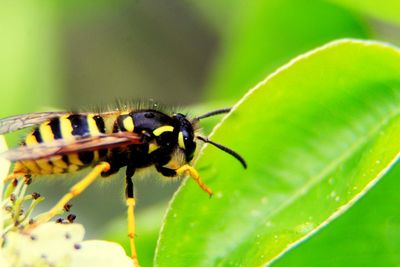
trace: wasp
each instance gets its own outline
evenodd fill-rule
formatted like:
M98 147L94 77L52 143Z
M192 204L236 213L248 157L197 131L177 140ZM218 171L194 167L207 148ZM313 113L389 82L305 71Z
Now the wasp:
M15 163L12 173L7 177L6 181L17 179L21 177L32 177L44 175L53 175L76 172L86 168L92 168L88 174L77 183L46 213L37 219L31 227L48 221L58 214L69 201L80 194L99 176L107 177L118 172L121 168L126 167L125 175L126 185L125 190L128 220L128 233L134 266L139 266L134 242L135 230L135 221L134 217L135 201L133 177L135 173L145 169L152 168L164 177L177 177L188 175L194 179L201 189L211 196L213 192L202 180L196 169L191 166L199 142L208 143L236 158L246 169L246 162L238 153L199 134L199 121L205 118L229 112L230 108L216 110L197 117L191 118L184 114L172 112L168 114L153 107L152 108L120 109L113 111L93 113L53 112L34 113L14 116L6 118L0 120L0 135L28 127L33 127L20 146L5 152L1 156Z

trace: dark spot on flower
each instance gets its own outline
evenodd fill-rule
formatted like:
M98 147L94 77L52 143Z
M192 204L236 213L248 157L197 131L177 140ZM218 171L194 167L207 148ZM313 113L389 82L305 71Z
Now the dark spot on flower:
M76 218L76 215L72 214L70 214L67 216L67 220L71 223L73 223Z
M41 195L39 193L35 192L32 193L32 198L35 200L39 198Z
M72 204L68 203L64 205L64 210L67 212L69 212L72 206Z
M24 181L26 185L30 185L32 181L32 179L30 175L26 175L25 178L25 179Z

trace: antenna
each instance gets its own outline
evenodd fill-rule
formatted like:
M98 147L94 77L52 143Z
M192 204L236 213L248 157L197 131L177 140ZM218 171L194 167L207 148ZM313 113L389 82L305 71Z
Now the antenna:
M225 109L220 109L212 111L202 115L195 118L193 119L198 120L199 120L209 117L216 115L217 115L230 112L231 108L223 108Z
M247 166L247 165L245 161L242 156L241 156L236 152L220 144L216 143L212 141L207 138L201 136L197 136L198 139L206 143L209 143L223 151L229 154L238 160L246 170ZM216 114L212 114L211 116L214 115ZM219 114L221 114L220 113L216 113ZM211 111L210 113L212 113ZM220 112L222 113L224 112ZM205 115L207 115L206 113Z

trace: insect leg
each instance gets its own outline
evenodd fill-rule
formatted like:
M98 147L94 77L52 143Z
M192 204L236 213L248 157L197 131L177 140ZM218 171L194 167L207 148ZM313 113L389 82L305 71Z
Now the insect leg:
M169 177L180 176L178 175L186 174L192 177L204 192L205 192L211 197L213 193L211 189L202 181L200 176L196 170L191 166L187 164L184 165L175 170L163 167L157 166L156 167L157 171L161 173L163 175Z
M58 214L69 201L80 194L99 176L101 172L106 171L110 169L110 164L106 162L101 162L96 166L95 166L91 172L87 174L84 178L73 186L67 194L65 194L51 210L39 217L38 221L33 224L33 228L39 224L44 223L48 221L53 217Z
M211 197L213 193L211 189L202 181L200 176L196 170L191 166L187 164L185 164L176 170L176 172L179 176L180 175L185 173L189 175L193 178L203 191L207 193Z
M131 253L131 257L133 261L133 265L137 267L139 266L135 245L134 239L136 227L135 222L134 212L136 201L135 203L134 190L134 185L132 179L133 176L135 171L135 168L131 166L128 166L126 172L126 192L125 190L126 196L127 211L128 219L128 234L130 243Z

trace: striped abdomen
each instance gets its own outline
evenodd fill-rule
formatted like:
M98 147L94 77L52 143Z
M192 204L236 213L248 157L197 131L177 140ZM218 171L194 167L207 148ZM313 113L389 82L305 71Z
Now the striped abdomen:
M62 139L66 141L79 137L86 136L95 136L106 132L106 127L103 118L95 114L72 114L54 118L41 124L33 130L33 132L27 135L23 145L32 146L41 143L51 142L58 139ZM74 153L62 156L54 156L47 158L36 160L25 160L16 163L16 171L20 170L31 174L57 174L77 171L99 160L99 159L107 154L107 150L102 150L100 151L94 151L78 153Z

